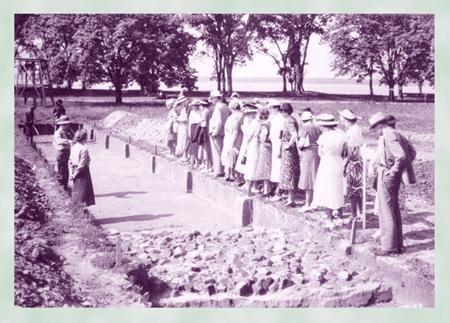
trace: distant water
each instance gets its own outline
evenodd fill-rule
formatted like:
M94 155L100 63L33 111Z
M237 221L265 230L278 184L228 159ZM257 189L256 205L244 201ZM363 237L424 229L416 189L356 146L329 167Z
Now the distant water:
M304 86L305 91L310 91L334 94L345 94L364 95L369 94L369 85L367 80L359 83L353 80L338 78L340 79L328 78L311 78L305 77ZM250 78L236 77L233 80L233 90L238 92L241 91L282 91L282 79L270 77L252 77ZM216 89L216 82L206 77L199 77L196 85L200 91L208 91ZM375 95L388 95L388 87L385 85L379 85L379 80L374 80L373 85ZM419 91L417 84L411 84L404 87L404 93L418 93ZM427 86L423 86L423 93L434 93L434 88ZM105 89L110 88L109 84L98 84L92 88ZM161 88L163 90L180 90L180 87L167 88L164 84ZM132 85L127 89L139 89L138 85ZM290 90L290 85L288 82L287 86ZM397 87L395 90L397 96Z
M358 84L355 80L341 79L311 78L305 78L304 85L305 91L310 91L334 94L355 94L359 95L370 94L369 85L368 80ZM241 91L282 91L282 78L233 78L233 90L238 92ZM199 78L196 85L201 90L210 90L216 88L216 82L212 81L207 78ZM374 95L388 95L388 87L384 85L379 85L379 81L374 81L373 84ZM404 92L413 93L419 93L418 85L412 84L404 87ZM423 91L427 93L433 93L434 89L428 86L424 86ZM288 82L287 86L290 90L290 85Z

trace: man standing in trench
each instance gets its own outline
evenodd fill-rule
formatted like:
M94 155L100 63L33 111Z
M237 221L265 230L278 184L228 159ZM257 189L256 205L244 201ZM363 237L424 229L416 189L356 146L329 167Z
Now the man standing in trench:
M224 132L224 124L230 113L230 111L226 103L221 100L222 96L220 92L216 90L212 90L210 94L209 100L212 105L212 114L209 123L209 130L211 142L212 159L213 163L214 173L216 177L224 177L224 167L221 161L221 153L223 148Z
M69 159L70 155L71 141L73 138L73 134L70 127L71 121L67 116L64 115L55 122L60 127L55 131L53 139L53 146L57 152L57 158L56 156L57 165L58 181L62 186L65 191L67 188L69 177Z
M378 112L369 118L370 129L378 132L379 136L378 144L379 146L377 150L379 154L374 164L377 173L376 186L379 211L379 217L381 236L381 250L374 251L377 256L383 256L394 255L402 253L403 245L402 222L399 204L399 190L403 172L410 167L412 162L401 143L399 139L400 136L394 128L388 126L387 122L388 118L382 112Z

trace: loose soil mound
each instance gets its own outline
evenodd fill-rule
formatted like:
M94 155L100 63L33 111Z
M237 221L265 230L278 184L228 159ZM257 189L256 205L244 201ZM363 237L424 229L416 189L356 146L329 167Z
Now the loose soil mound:
M78 306L82 300L73 292L73 280L62 268L64 259L55 253L51 246L51 239L59 234L53 229L46 226L46 219L51 213L47 198L37 183L32 167L28 162L16 156L15 161L15 305L25 307L49 307Z

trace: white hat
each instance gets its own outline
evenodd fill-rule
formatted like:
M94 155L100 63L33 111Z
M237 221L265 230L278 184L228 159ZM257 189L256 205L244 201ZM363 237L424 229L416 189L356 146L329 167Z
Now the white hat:
M183 95L182 95L178 97L175 102L173 106L175 107L176 106L188 100L188 98Z
M231 95L231 98L239 98L239 94L237 92L233 92Z
M361 117L355 115L352 111L348 109L344 109L343 111L339 111L339 115L343 118L351 121L359 119L361 119Z
M318 120L318 124L322 126L336 126L337 124L337 122L335 118L332 114L326 113L322 113L324 114L320 114L317 119Z
M176 102L176 99L175 98L172 98L168 99L165 103L166 107L168 108L172 108Z
M229 104L229 109L231 110L235 110L241 108L243 104L242 103L240 100L236 99L234 100L232 100Z
M278 100L272 99L270 99L267 104L267 107L270 107L281 106L281 104Z
M313 115L310 111L306 111L301 114L301 120L307 122L305 121L309 121L313 119Z
M209 99L219 97L219 98L223 96L222 95L220 91L216 90L212 90L210 93Z

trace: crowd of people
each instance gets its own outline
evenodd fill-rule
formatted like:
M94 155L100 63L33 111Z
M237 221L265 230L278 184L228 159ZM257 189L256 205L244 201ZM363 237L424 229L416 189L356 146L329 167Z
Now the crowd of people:
M171 156L178 158L203 172L212 174L238 186L245 186L248 196L260 194L263 199L276 202L281 201L286 207L296 207L296 192L304 191L304 203L299 209L300 214L318 209L324 209L329 219L341 218L346 197L350 205L352 218L358 219L362 211L363 197L363 183L365 179L362 151L364 140L359 116L348 109L339 112L338 118L329 113L314 115L310 108L302 108L296 117L292 104L272 99L264 103L258 100L243 102L237 93L233 93L228 103L220 92L212 90L208 100L195 99L189 100L182 92L177 99L166 100L166 106L169 110L167 120L167 144ZM374 187L377 191L376 208L380 221L382 248L378 255L389 255L401 253L403 249L399 196L401 183L415 183L412 162L415 156L415 151L410 142L395 129L395 117L378 112L369 119L370 129L379 133L378 149L369 166L376 176Z

